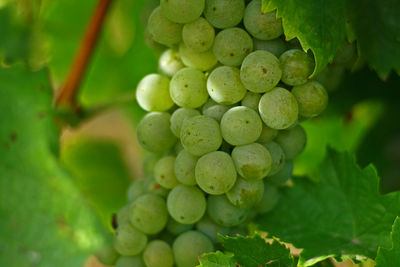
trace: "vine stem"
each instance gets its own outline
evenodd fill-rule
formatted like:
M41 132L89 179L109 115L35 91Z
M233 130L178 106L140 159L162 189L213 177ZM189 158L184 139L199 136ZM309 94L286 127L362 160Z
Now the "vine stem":
M114 0L99 0L99 1L90 21L84 36L79 50L72 65L69 73L65 82L56 93L55 104L57 107L62 106L72 107L74 111L78 113L79 109L78 105L76 102L76 96L89 62L95 47L106 15L111 3Z

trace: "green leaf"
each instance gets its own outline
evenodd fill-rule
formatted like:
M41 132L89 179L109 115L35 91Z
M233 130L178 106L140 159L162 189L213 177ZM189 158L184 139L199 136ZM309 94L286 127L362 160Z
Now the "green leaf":
M43 70L35 73L26 71L21 65L0 70L0 193L0 266L17 266L21 267L30 266L81 266L83 262L92 251L103 245L105 229L101 224L99 219L88 206L67 173L58 163L56 153L58 149L58 131L55 124L52 106L52 91L50 87L47 70Z
M352 26L355 33L361 54L366 60L377 72L383 78L387 78L392 69L400 74L400 20L397 18L400 13L400 2L396 0L383 0L379 1L369 0L353 0L348 2L348 8Z
M300 255L299 266L309 266L328 257L334 257L341 261L349 258L354 259L375 258L378 246L389 246L391 225L396 217L400 212L400 193L396 192L384 195L379 194L379 180L375 168L371 165L361 170L355 162L354 158L347 153L339 153L329 148L326 158L313 178L321 182L313 183L306 179L295 179L293 187L285 188L282 192L278 206L270 213L257 219L259 229L267 232L271 235L278 237L283 241L291 243L296 247L305 249Z
M393 248L389 249L383 247L379 247L376 259L376 267L396 267L400 266L400 217L397 217L393 225L392 230L391 236L392 242L392 247Z
M233 267L237 266L235 262L235 260L232 253L223 253L220 251L215 251L217 252L213 252L204 254L199 258L200 264L199 266L204 267Z
M126 191L129 186L130 176L129 171L123 160L120 150L115 143L105 140L88 139L82 137L67 144L62 148L61 158L66 167L74 175L77 185L97 211L101 215L106 226L110 226L110 219L113 213L117 213L122 206L126 204Z
M346 17L345 0L339 0L335 1L317 0L300 1L294 0L263 0L263 11L271 11L277 8L277 17L282 18L283 27L287 40L298 38L304 50L311 49L314 54L316 63L314 71L311 77L323 70L328 63L333 59L346 37Z
M293 257L290 254L290 250L276 240L274 240L272 244L267 243L262 237L257 234L249 237L238 236L236 237L228 237L230 236L221 237L223 247L228 251L233 253L235 258L239 265L247 267L270 266L295 266Z

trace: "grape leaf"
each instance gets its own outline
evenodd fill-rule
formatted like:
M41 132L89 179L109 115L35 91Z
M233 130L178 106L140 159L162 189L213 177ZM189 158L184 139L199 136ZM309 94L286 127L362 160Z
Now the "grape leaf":
M200 264L199 266L204 267L233 267L237 266L233 257L233 254L229 253L223 253L220 251L215 251L217 252L213 252L204 254L199 258Z
M347 153L340 153L328 148L326 160L320 165L319 171L314 174L319 183L313 183L306 179L294 179L295 186L283 189L279 204L272 212L257 219L258 227L273 236L279 237L282 241L292 243L295 247L304 249L300 255L299 266L309 266L328 257L334 257L338 260L352 259L375 258L378 246L390 246L390 234L391 226L395 218L400 212L400 192L395 192L384 195L379 194L379 179L375 169L371 164L363 170L359 168L352 157Z
M311 77L320 72L333 59L346 37L346 16L345 0L339 0L335 1L317 0L300 1L292 0L263 0L263 11L267 12L277 9L277 17L282 18L283 29L288 40L292 39L296 37L298 38L304 50L311 49L314 54L316 63L314 71Z
M355 33L361 54L366 60L377 72L383 78L387 78L393 68L399 74L400 72L400 21L398 17L400 13L400 2L397 0L383 0L379 1L369 0L353 0L347 1L351 24Z
M58 131L55 124L52 106L52 91L50 87L47 71L29 72L21 66L15 66L7 69L0 68L0 213L0 266L17 266L21 267L30 266L81 266L86 257L105 242L105 230L96 214L90 209L67 173L58 163L56 154L58 150Z
M376 261L376 267L396 267L400 266L400 217L397 217L393 225L392 230L391 236L392 240L392 247L393 248L389 249L383 247L379 247L377 254Z
M274 240L272 244L267 243L262 237L257 234L249 237L238 236L236 237L228 237L230 236L221 237L223 247L228 251L233 253L235 259L240 266L250 267L267 266L295 266L293 257L290 254L290 250L276 240Z

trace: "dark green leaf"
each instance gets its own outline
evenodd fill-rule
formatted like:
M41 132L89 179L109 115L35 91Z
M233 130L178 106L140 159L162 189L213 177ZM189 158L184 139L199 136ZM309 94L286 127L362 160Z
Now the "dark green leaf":
M400 212L400 192L383 195L379 194L379 180L375 168L371 165L361 170L357 165L353 157L346 153L339 153L329 148L325 161L321 165L314 179L321 182L313 183L305 179L295 179L295 186L283 190L278 206L270 213L258 219L259 228L274 236L278 237L283 241L291 243L296 247L305 249L300 255L299 266L309 266L328 257L334 257L341 261L348 258L356 259L375 258L378 246L390 246L390 234L391 226L395 218Z
M392 230L391 236L392 240L392 247L393 248L389 249L383 247L379 247L376 260L376 267L396 267L400 266L400 217L397 217L393 225Z
M233 257L233 254L229 253L223 253L220 251L215 251L217 252L213 252L205 254L204 254L199 258L200 264L199 266L204 267L233 267L237 266Z

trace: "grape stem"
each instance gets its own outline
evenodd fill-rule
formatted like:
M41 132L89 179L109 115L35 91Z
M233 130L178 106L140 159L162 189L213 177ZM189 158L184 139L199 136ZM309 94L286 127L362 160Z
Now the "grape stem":
M57 107L64 106L71 108L77 113L79 114L80 110L76 101L76 96L89 62L94 50L106 15L112 1L113 0L99 0L99 1L90 21L87 29L82 41L79 51L78 51L72 66L65 82L57 92L55 98L55 104Z

